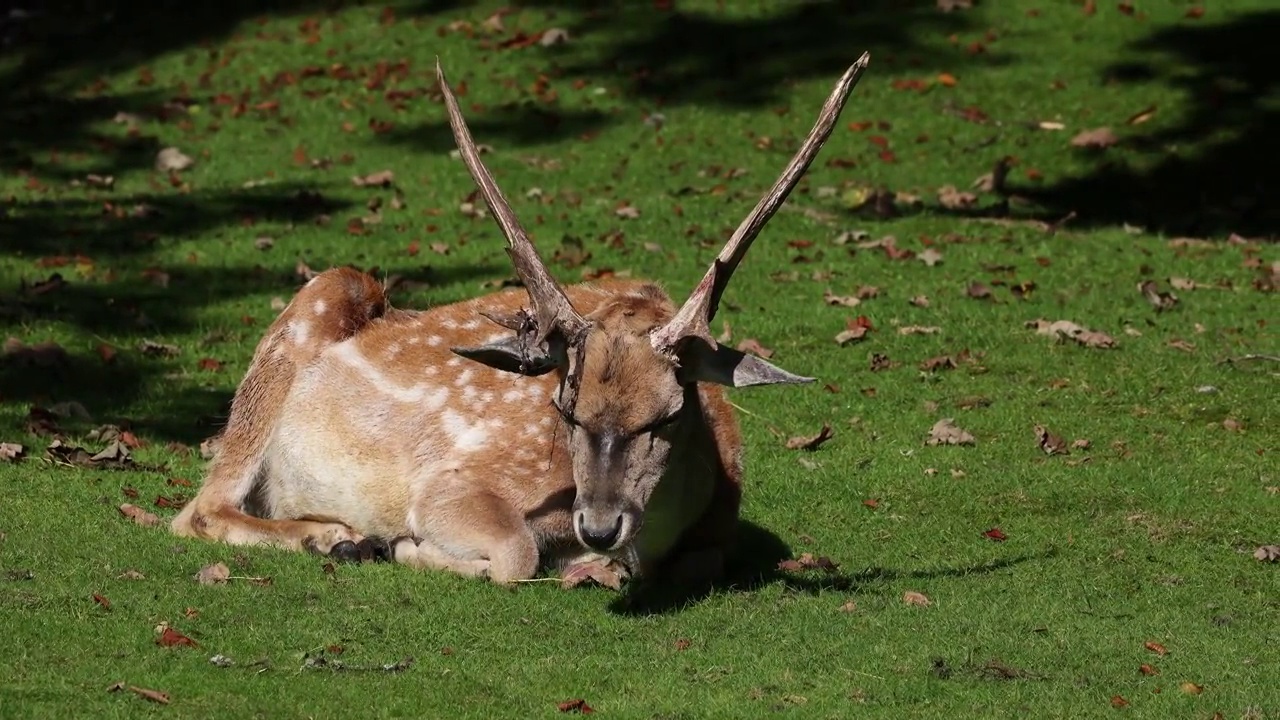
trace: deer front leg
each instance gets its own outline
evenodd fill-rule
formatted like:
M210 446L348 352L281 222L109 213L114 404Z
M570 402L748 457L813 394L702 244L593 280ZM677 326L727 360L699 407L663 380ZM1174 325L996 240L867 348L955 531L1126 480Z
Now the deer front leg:
M358 560L362 554L378 555L375 544L342 523L314 520L271 519L255 517L229 504L220 504L202 508L198 498L186 506L172 524L173 532L179 536L194 537L237 545L267 545L297 551L304 550L345 560Z
M396 561L417 567L446 570L468 576L486 577L497 584L533 578L538 568L539 554L535 537L522 516L508 502L470 483L462 471L451 471L446 478L435 478L430 483L434 491L425 494L416 505L415 539L398 538L393 549Z

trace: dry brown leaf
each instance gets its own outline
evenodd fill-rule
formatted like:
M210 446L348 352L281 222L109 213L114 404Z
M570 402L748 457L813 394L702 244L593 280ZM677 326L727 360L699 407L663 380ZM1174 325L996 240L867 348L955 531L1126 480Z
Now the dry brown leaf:
M1203 691L1203 686L1189 681L1185 681L1180 684L1180 689L1184 694L1197 695L1201 694Z
M930 430L926 444L931 446L942 445L976 445L976 439L971 433L956 426L951 418L945 418L936 422Z
M126 503L119 506L119 512L125 517L137 524L146 527L153 527L159 524L160 520L158 516L147 511L133 504Z
M1172 292L1160 291L1157 284L1154 281L1148 280L1141 283L1137 286L1139 291L1158 312L1171 309L1178 304L1178 297Z
M1152 676L1159 675L1159 670L1148 664L1143 663L1139 667L1139 672L1143 675L1148 676Z
M180 151L175 147L166 147L157 154L155 161L155 169L162 173L179 172L188 169L194 165L194 160Z
M1280 545L1264 545L1257 548L1253 553L1253 557L1260 562L1280 562Z
M1038 334L1059 338L1071 339L1081 345L1092 348L1115 348L1115 340L1110 336L1101 332L1089 330L1073 322L1064 320L1052 321L1041 319L1025 322L1025 327L1034 328Z
M621 590L622 576L618 570L611 566L612 562L608 564L599 561L578 563L566 568L561 577L560 588L569 589L593 582L610 589Z
M856 296L842 296L833 294L830 289L824 291L823 299L826 304L832 306L855 307L861 304L861 299Z
M863 285L858 287L854 294L861 300L866 300L875 298L879 296L881 289L877 286Z
M787 440L786 447L793 450L803 450L814 451L834 436L834 432L829 425L824 423L821 429L817 434L810 436L796 436Z
M1148 650L1160 656L1163 656L1167 654L1167 649L1160 643L1153 641L1146 641L1143 646Z
M1078 134L1070 141L1072 146L1076 147L1091 148L1107 148L1114 145L1119 142L1119 138L1111 131L1109 127L1102 127L1084 131Z
M850 318L846 320L846 329L835 336L835 341L842 346L852 342L860 341L873 329L872 322L865 316L858 316L855 318Z
M943 355L927 359L920 363L919 367L922 371L929 372L935 372L941 370L953 369L957 367L957 363L953 357L949 355Z
M1145 123L1153 117L1157 111L1157 105L1151 105L1135 113L1126 120L1127 124L1132 125L1137 125Z
M1167 280L1173 289L1185 291L1191 291L1203 286L1193 280L1181 277L1171 277Z
M979 282L973 282L966 289L966 293L970 298L977 299L993 299L993 294L989 286Z
M200 584L205 585L224 584L230 577L230 571L227 565L221 562L208 565L202 568L193 578Z
M1175 338L1167 342L1168 347L1192 354L1196 348L1195 344L1180 338Z
M160 635L156 638L155 642L162 647L198 647L198 643L171 627L165 626L161 628Z
M932 603L930 599L925 595L917 591L909 591L904 592L902 598L904 603L924 607L929 607Z
M736 347L737 351L754 354L766 360L774 356L774 351L764 346L757 340L753 338L746 338L738 343Z
M0 461L15 461L20 459L25 455L26 449L23 445L16 443L4 442L0 444Z
M908 299L910 304L917 307L926 308L930 306L930 301L926 295L918 295Z
M899 327L897 332L901 335L936 334L941 331L941 327L931 326L921 326L912 325Z
M927 248L917 255L917 259L921 260L926 266L933 267L942 262L943 256L941 252L934 248Z
M170 704L170 695L165 692L133 686L129 686L129 690L144 698L160 704Z
M1048 455L1063 454L1069 454L1069 450L1066 442L1062 437L1052 433L1045 427L1038 424L1034 426L1034 431L1039 448Z
M937 194L938 199L941 205L948 209L964 209L969 208L976 204L978 199L977 194L958 190L954 185L947 185L938 189Z
M838 571L839 565L827 556L816 556L806 551L796 558L780 561L776 567L780 570L791 572L796 572L808 570L822 570L830 573Z
M388 187L394 183L394 172L390 170L383 170L360 176L354 176L350 179L354 185L358 187Z
M544 31L539 40L539 44L544 47L548 47L566 43L570 40L570 35L567 30L560 28L551 28Z
M131 580L145 580L145 574L133 569L128 569L116 578L118 579Z
M574 712L584 714L591 714L595 710L583 699L578 698L565 701L557 704L557 708L560 712L565 713Z

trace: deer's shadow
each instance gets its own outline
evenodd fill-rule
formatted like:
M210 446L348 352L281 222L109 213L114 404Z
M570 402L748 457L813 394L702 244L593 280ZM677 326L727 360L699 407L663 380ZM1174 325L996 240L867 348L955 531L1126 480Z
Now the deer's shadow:
M872 567L854 572L814 570L792 572L779 569L779 563L793 557L791 547L775 533L750 521L740 520L736 553L729 559L724 577L718 581L697 587L671 585L660 580L628 586L607 608L612 613L625 616L643 616L675 613L701 602L715 593L751 593L770 585L781 584L790 592L815 595L825 590L849 594L858 592L870 585L887 583L900 578L926 579L986 574L1052 555L1052 550L1039 555L1025 555L998 559L972 566L906 571L880 567Z

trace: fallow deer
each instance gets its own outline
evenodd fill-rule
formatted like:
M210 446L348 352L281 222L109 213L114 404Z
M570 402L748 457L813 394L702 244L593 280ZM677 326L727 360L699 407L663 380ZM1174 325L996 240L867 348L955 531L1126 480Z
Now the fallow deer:
M438 61L437 76L458 150L504 236L522 287L421 311L393 309L376 280L349 267L326 270L302 286L262 339L232 401L229 417L199 493L172 521L173 533L236 544L267 544L349 560L377 558L507 582L532 578L543 568L587 575L607 583L694 567L714 576L733 544L741 494L742 452L738 423L722 388L810 382L760 359L716 343L709 326L729 279L748 249L823 146L870 58L865 54L841 76L807 138L775 184L736 230L686 302L678 308L656 283L617 280L560 287L551 276L479 154Z

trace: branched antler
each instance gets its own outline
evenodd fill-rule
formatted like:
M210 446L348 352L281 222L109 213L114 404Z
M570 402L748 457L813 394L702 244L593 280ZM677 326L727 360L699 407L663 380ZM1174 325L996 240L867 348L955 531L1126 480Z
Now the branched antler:
M547 270L507 200L491 174L482 161L437 57L437 77L448 113L450 125L462 159L476 183L494 218L509 243L507 251L513 262L517 274L525 286L534 310L539 342L545 342L551 333L559 331L567 345L576 345L585 333L589 325L572 306L566 295Z
M576 401L589 323L574 309L565 293L550 274L501 190L481 159L438 58L436 74L447 110L452 131L462 159L476 183L492 214L508 243L507 250L517 274L524 285L533 307L534 329L524 324L519 332L530 337L530 344L537 346L546 344L555 354L558 344L565 354L568 364L565 380L561 387L561 405L571 411Z
M713 348L717 346L710 330L710 322L714 317L720 299L734 271L761 230L782 204L829 137L850 93L869 64L869 53L864 53L842 76L825 103L812 130L796 154L776 182L732 235L696 288L676 314L666 325L652 333L651 340L657 350L674 355L687 338L700 338Z

